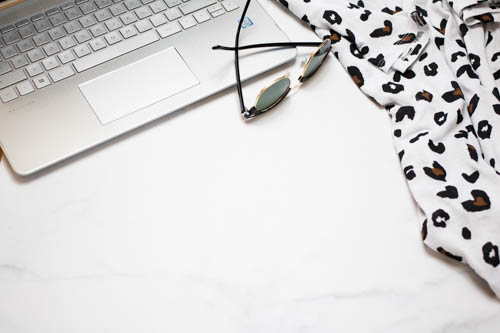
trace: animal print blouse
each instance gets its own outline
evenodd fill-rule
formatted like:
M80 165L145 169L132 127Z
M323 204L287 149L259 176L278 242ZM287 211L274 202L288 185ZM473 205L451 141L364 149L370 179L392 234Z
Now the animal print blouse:
M454 260L466 263L487 282L500 299L500 168L500 5L484 0L411 0L407 1L395 0L278 0L298 17L309 24L320 37L332 39L332 51L360 89L378 103L384 106L392 120L394 144L411 192L422 212L421 234L425 244L434 250Z

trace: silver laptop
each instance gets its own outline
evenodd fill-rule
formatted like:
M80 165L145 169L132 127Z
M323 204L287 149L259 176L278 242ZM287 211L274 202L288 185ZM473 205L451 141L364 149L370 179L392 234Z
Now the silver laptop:
M58 162L231 86L235 83L233 52L211 50L213 44L234 45L235 32L244 1L240 0L5 0L0 2L0 145L14 171L20 175L29 175ZM288 38L255 0L250 6L243 25L240 44L288 41ZM244 80L293 59L296 55L296 49L283 49L271 52L255 51L243 53L240 66Z

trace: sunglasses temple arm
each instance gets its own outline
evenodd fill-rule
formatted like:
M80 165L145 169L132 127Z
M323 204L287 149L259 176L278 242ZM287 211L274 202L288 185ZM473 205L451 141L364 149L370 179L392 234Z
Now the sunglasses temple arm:
M284 42L282 43L272 43L254 44L242 46L228 47L229 46L216 45L211 48L214 50L227 50L236 51L240 50L256 48L273 47L310 47L318 47L322 42Z
M248 8L250 4L251 0L247 0L241 16L236 34L234 51L235 53L235 67L236 81L237 89L240 105L241 113L246 115L247 111L245 106L244 101L242 90L240 74L239 65L239 52L238 54L239 46L239 39L241 28L243 22Z

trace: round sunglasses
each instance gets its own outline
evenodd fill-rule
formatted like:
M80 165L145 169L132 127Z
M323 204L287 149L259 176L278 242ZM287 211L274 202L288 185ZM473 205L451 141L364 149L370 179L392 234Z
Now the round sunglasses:
M331 48L331 40L327 39L322 42L297 42L275 43L253 44L251 45L239 46L239 36L246 13L251 0L247 0L240 19L236 35L235 47L231 47L216 45L211 49L218 50L230 50L235 52L235 61L236 83L242 116L246 121L270 110L281 102L288 94L292 88L290 79L286 76L282 76L260 91L256 99L254 106L249 109L245 106L242 90L239 67L239 50L266 47L298 47L296 46L318 47L310 56L304 66L302 73L298 79L299 84L305 81L314 75L324 62Z

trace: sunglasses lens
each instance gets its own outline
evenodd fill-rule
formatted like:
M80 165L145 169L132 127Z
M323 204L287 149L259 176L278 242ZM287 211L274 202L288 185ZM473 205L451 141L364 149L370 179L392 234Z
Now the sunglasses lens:
M255 105L255 109L259 112L265 111L285 97L289 91L291 82L290 82L289 78L285 77L276 81L271 85L264 90L259 96Z
M302 76L302 80L308 79L310 77L315 73L322 64L326 56L327 56L331 46L331 42L328 38L322 45L318 50L311 58L308 63L306 68L304 69L304 73Z

